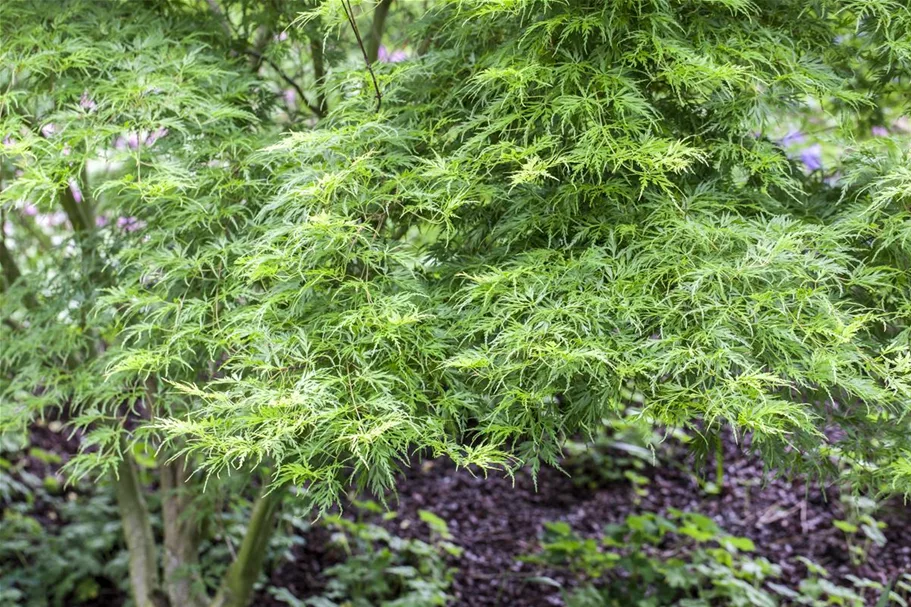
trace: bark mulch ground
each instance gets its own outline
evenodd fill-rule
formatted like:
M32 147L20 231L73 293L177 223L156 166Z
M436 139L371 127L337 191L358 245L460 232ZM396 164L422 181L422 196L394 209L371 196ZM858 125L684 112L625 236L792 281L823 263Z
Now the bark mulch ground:
M561 580L558 572L543 571L517 560L517 556L535 551L545 521L566 521L581 533L597 535L606 524L621 521L629 514L647 511L663 513L671 508L707 514L729 533L753 539L759 554L782 566L784 583L795 588L806 572L795 558L800 554L826 567L836 579L851 574L887 583L900 573L911 571L911 507L896 499L885 504L876 517L889 525L883 530L888 540L883 548L871 547L865 564L852 565L843 533L833 526L833 521L845 516L837 490L800 479L768 478L759 460L744 453L736 444L725 444L725 474L723 491L712 496L701 489L695 472L684 467L658 466L647 470L646 495L638 495L628 482L612 482L596 487L578 487L562 471L542 469L536 484L528 473L515 478L477 477L444 461L417 462L403 477L395 507L400 515L391 521L374 520L401 536L426 538L427 527L419 522L417 510L428 510L446 520L457 544L464 548L453 587L456 605L468 607L555 606L563 604L559 589L528 580L542 573ZM295 560L282 565L269 576L272 585L287 587L300 598L318 594L323 585L318 568L341 558L326 547L327 531L315 527L295 554ZM263 592L256 605L276 605Z
M884 504L876 517L889 525L883 530L888 542L881 548L872 546L863 565L852 565L843 533L833 526L833 520L846 517L837 489L804 480L767 477L760 461L730 441L726 443L724 489L715 495L702 490L694 461L670 445L661 464L639 472L649 479L643 496L628 481L612 481L581 487L560 470L542 469L536 482L525 472L512 479L493 475L484 479L441 459L417 462L403 474L393 506L400 514L387 522L377 516L374 521L400 536L427 539L427 526L419 521L418 510L429 510L446 521L456 543L464 549L452 589L456 605L467 607L538 607L563 605L559 589L528 580L543 574L562 581L559 572L543 571L516 558L535 551L545 521L566 521L582 534L598 535L606 524L622 521L629 514L648 511L664 513L670 508L703 513L715 519L728 533L753 539L759 553L783 568L784 582L795 587L806 573L795 557L803 555L826 567L836 578L852 574L886 583L901 572L911 572L911 507L896 499ZM293 550L293 559L280 564L269 576L269 585L285 587L301 599L320 594L326 582L319 572L344 557L330 545L328 529L314 524ZM31 429L31 446L59 454L63 463L78 447L78 439L40 424ZM26 469L40 477L55 473L60 463L50 464L29 454ZM104 587L97 605L114 606L123 602L116 589ZM257 607L282 606L263 588L252 603ZM35 515L49 527L56 525L54 513L35 503Z

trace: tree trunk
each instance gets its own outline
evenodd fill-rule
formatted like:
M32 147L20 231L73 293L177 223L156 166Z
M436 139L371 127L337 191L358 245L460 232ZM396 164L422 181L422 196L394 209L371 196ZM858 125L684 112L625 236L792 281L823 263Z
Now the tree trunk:
M320 111L320 116L325 116L328 110L324 87L325 83L325 69L322 42L318 37L315 36L310 38L310 46L312 62L314 72L316 95L316 109Z
M368 63L373 63L377 61L379 49L385 27L385 21L389 11L392 0L380 0L380 3L375 7L370 36L367 42L367 55Z
M246 607L250 599L253 587L262 570L267 547L276 526L276 517L285 491L279 488L260 495L254 506L242 544L236 558L224 576L222 583L210 607Z
M188 481L189 472L186 463L185 458L181 456L170 462L160 465L160 472L162 496L162 514L164 530L164 555L163 562L164 584L172 607L196 607L205 605L207 601L198 563L199 523L193 509L194 487Z
M168 603L160 588L155 540L153 534L146 504L132 457L125 451L118 467L116 477L114 481L122 524L129 555L129 571L131 590L137 607L167 607Z

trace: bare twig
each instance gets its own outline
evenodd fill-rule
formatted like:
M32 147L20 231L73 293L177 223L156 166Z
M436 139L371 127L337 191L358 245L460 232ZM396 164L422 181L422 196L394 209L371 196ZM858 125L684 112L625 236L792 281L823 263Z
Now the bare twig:
M379 111L382 101L382 95L366 49L362 39L355 19L354 12L349 0L341 0L346 17L354 33L358 44L364 58L367 69L372 79L375 90L377 102L376 111Z
M257 60L250 66L254 69L258 69L259 65L264 62L274 69L281 79L293 87L305 105L318 117L324 117L324 112L310 102L299 85L281 69L279 65L264 55L262 51L268 40L268 31L260 31L254 47L250 48L245 41L240 41L244 47L242 52ZM216 0L205 0L209 7L219 20L227 35L234 39L238 39L230 21Z
M278 74L280 78L293 87L303 102L313 113L319 117L324 117L325 113L321 109L310 102L302 89L295 80L286 74L277 63L252 49L246 49L245 52L268 64Z

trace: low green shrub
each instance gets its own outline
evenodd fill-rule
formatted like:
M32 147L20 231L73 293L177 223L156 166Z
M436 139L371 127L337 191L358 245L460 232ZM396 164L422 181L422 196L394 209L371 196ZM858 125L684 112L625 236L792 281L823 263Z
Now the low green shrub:
M103 588L108 586L116 595L128 590L120 584L127 579L127 556L123 546L120 522L112 496L107 492L78 497L71 492L64 496L51 496L41 487L29 487L45 505L44 519L51 517L53 521L43 520L40 514L32 511L27 501L12 504L3 511L0 523L0 604L11 607L70 607L97 599Z
M705 515L671 510L668 517L647 513L627 517L623 524L606 526L603 536L597 539L581 537L565 522L547 523L539 554L523 557L524 561L563 570L578 586L565 594L566 607L660 607L664 606L703 607L722 605L737 607L776 607L780 605L810 605L814 607L833 605L863 607L869 597L886 595L879 605L907 605L899 586L887 589L872 580L851 579L852 586L841 586L832 581L825 569L803 558L809 573L796 590L774 582L781 574L780 566L763 557L750 555L756 549L751 539L729 535ZM549 577L536 577L537 581L563 587L561 583Z
M451 537L446 522L428 511L420 511L420 517L430 528L432 538L430 542L399 537L378 525L359 520L350 520L339 515L327 516L324 523L334 530L331 541L348 555L342 563L326 569L325 573L329 580L325 591L321 596L303 600L298 599L285 589L272 588L273 595L295 607L427 607L447 605L451 599L448 593L455 571L447 563L447 556L458 557L463 551L450 541ZM373 502L357 502L358 509L378 514L383 510ZM397 515L393 512L386 512L383 518L390 519Z

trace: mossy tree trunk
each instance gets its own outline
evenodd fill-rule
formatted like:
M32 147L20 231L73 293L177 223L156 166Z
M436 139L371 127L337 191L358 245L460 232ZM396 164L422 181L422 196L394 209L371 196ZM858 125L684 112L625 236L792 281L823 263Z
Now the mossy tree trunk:
M222 583L210 607L244 607L248 603L255 583L262 569L267 547L275 529L277 516L284 493L282 489L275 489L260 496L255 503L242 544L235 560L224 576Z

